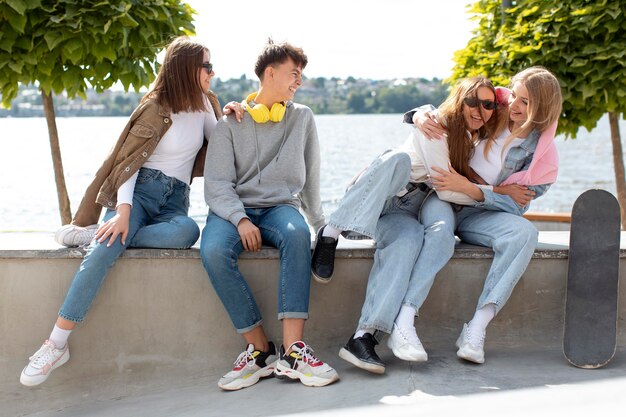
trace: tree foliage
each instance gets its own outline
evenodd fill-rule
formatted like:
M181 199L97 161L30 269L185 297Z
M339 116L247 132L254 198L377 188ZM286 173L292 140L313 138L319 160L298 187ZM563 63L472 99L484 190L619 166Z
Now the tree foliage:
M533 65L541 65L553 72L561 83L564 102L563 113L558 130L574 138L580 125L591 131L605 113L625 113L626 106L626 1L594 0L553 1L535 0L521 0L513 2L513 7L506 10L503 18L500 0L481 0L471 6L470 12L480 22L466 48L455 53L454 59L457 64L451 80L481 74L491 77L494 82L506 85L514 73Z
M132 84L135 90L148 85L154 80L157 69L156 55L172 37L182 34L193 34L192 8L175 0L158 0L146 1L124 0L92 1L73 0L0 0L0 90L3 106L8 107L17 94L19 83L27 84L37 82L45 94L65 92L71 97L84 96L89 85L101 93L119 80L127 91Z

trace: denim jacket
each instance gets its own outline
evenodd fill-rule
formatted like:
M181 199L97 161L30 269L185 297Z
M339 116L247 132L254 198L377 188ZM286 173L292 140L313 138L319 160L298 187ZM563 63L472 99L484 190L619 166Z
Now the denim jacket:
M148 99L135 109L123 131L102 165L97 171L93 180L88 187L72 221L73 225L86 226L98 223L102 208L115 209L117 200L117 189L140 169L152 154L161 139L168 130L172 123L169 109L160 105L153 99ZM196 156L192 172L192 178L202 176L203 174L208 138L204 138L204 143ZM217 119L221 119L221 108L215 93L209 92L208 97Z
M511 147L508 151L501 170L496 180L496 184L500 184L513 173L528 169L533 157L540 135L539 131L533 130L529 135L519 146ZM527 211L530 203L524 207L520 207L510 196L496 193L490 189L481 187L484 195L484 201L476 203L474 206L489 210L504 211L514 214L521 215ZM551 184L544 184L527 187L537 193L533 198L538 198L548 190Z

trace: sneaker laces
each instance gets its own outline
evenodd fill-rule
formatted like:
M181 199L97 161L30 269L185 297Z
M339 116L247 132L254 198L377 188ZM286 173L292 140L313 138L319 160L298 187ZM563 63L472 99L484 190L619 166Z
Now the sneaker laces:
M256 361L254 355L253 356L254 351L250 351L249 348L248 348L239 355L234 363L234 369L240 369L244 367L244 366L251 367L255 365Z
M480 347L484 344L485 336L485 332L478 332L468 326L467 330L465 334L465 342L466 342L472 346L476 347Z
M421 342L418 337L414 328L412 330L408 328L404 328L402 327L396 326L397 329L400 334L404 340L408 343L412 345L416 345L421 346Z
M47 340L42 347L34 354L28 359L33 362L30 364L35 368L41 368L52 361L54 358L53 350L56 348L49 342Z
M297 350L296 352L301 358L304 362L314 366L319 363L323 362L313 354L314 350L308 345L303 342L299 342L303 344L303 348L296 348Z

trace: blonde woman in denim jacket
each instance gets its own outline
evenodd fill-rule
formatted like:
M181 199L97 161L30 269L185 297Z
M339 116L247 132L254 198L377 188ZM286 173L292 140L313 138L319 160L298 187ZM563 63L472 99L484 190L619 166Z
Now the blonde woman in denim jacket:
M434 167L431 175L434 188L440 191L451 191L466 194L471 200L463 206L453 206L432 194L421 207L420 220L425 226L424 243L412 274L412 283L403 302L397 321L413 322L414 317L425 300L437 274L454 254L455 232L463 242L489 247L494 250L494 257L473 317L463 328L457 342L457 357L476 363L484 363L484 344L487 326L505 304L529 263L536 246L538 233L533 225L521 216L528 208L530 201L544 194L556 179L558 167L558 156L553 141L562 104L559 82L549 71L540 67L533 67L516 74L512 80L512 91L502 90L498 91L499 101L508 102L509 120L507 128L492 141L480 142L469 162L475 172L472 181L450 169ZM412 121L429 138L442 138L445 131L430 114L422 112L408 112L404 121Z
M199 238L199 229L195 221L187 216L189 204L189 186L193 174L202 176L208 138L221 115L218 99L209 89L213 73L208 48L185 37L178 37L168 46L164 60L152 89L144 96L106 160L97 172L80 205L72 224L64 227L57 234L57 239L67 246L78 245L83 236L94 237L68 291L51 334L22 371L20 381L28 387L44 383L51 371L69 361L68 336L77 323L82 322L110 268L127 247L188 248ZM107 209L101 226L96 225L103 207Z

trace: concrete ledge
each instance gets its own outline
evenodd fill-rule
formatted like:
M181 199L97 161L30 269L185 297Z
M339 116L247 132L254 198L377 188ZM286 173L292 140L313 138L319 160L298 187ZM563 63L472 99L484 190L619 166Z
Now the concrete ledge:
M210 285L200 261L198 248L185 251L136 249L127 251L112 269L84 324L75 331L70 341L72 360L54 373L41 390L81 390L84 381L101 380L103 399L149 388L169 386L221 374L243 348L243 340L234 331L227 315ZM36 235L3 233L0 237L0 331L11 343L0 343L0 402L20 397L19 374L27 359L49 334L59 308L82 257L82 250L57 248L49 234L39 244ZM519 348L561 350L567 261L567 232L541 232L539 248L506 307L490 326L486 349ZM374 250L372 241L341 241L335 275L330 285L311 284L310 318L307 323L306 338L318 350L336 352L353 332L359 316ZM441 271L416 323L419 334L427 350L443 348L454 357L452 347L464 322L471 317L493 254L489 249L460 244L448 265ZM280 342L280 325L276 318L276 277L278 273L277 250L265 249L257 253L241 255L240 268L255 292L264 318L266 331L273 340ZM618 348L626 347L626 286L621 285L618 330ZM626 273L626 234L622 233L620 274ZM341 360L336 357L327 357L332 364Z

